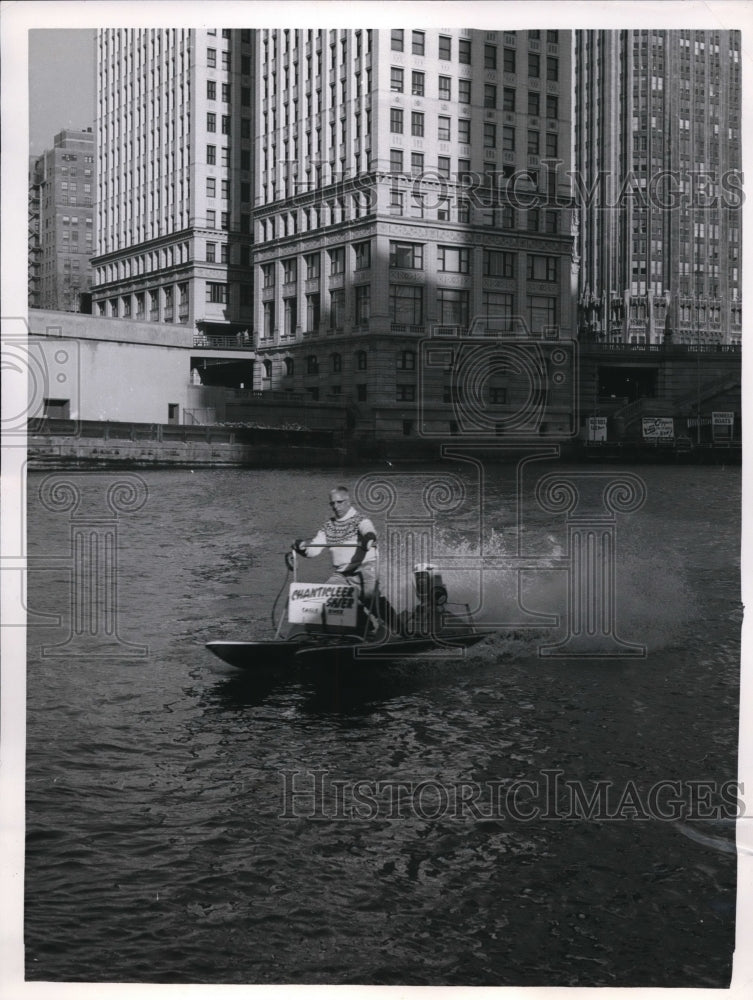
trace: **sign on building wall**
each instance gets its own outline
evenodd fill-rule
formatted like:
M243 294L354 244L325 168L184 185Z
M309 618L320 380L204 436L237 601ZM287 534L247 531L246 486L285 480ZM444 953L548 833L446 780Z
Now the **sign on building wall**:
M587 441L607 441L607 417L589 417L587 421Z
M724 411L714 411L712 414L712 434L715 439L731 439L733 435L734 419L734 412Z
M674 422L672 417L642 417L643 438L646 440L670 440L674 438Z

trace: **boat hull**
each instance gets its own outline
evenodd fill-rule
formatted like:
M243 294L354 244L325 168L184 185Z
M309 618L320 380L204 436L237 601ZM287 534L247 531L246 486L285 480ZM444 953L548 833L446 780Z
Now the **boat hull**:
M353 641L345 637L333 642L328 637L313 639L285 639L262 641L213 641L206 644L208 650L224 662L238 669L254 671L274 670L282 668L360 667L371 669L385 664L418 657L430 657L441 658L462 656L464 651L487 637L492 632L470 631L463 635L455 633L446 638L433 636L410 638L396 637L380 642Z

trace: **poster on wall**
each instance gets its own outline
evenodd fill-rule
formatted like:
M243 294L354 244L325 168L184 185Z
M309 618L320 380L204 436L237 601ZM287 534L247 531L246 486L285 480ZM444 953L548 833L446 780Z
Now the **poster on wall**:
M642 417L642 426L643 438L646 440L672 440L674 437L674 422L672 417Z

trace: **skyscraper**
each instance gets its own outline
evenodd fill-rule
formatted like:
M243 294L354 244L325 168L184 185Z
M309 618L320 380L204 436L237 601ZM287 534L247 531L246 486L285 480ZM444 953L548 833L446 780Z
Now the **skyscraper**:
M653 30L581 31L575 32L575 176L581 206L579 239L580 271L580 330L600 341L639 343L739 343L741 334L741 96L740 33L735 31Z
M94 137L91 129L81 130L64 130L54 136L54 146L30 161L29 206L29 302L32 307L75 312L81 311L81 295L89 291L91 283L91 258L93 253L95 168L94 163Z
M175 29L165 30L107 29L98 31L97 155L98 159L97 240L94 306L96 315L189 325L207 340L251 328L252 292L250 275L252 159L252 31Z
M412 433L422 339L436 333L464 336L482 319L505 335L567 337L575 333L573 219L570 184L571 40L569 32L449 30L260 30L255 34L257 143L255 149L254 259L255 275L256 387L304 391L312 398L364 404L375 433ZM448 410L439 372L436 420L448 431ZM504 408L504 391L499 387L497 402Z
M94 311L101 316L183 324L195 330L198 346L227 348L238 336L255 349L254 386L351 405L356 423L376 433L414 433L424 339L438 333L459 338L489 327L506 337L567 338L576 332L574 218L571 190L571 37L569 32L394 29L172 30L100 30L98 37L98 184ZM439 431L454 432L447 397L456 398L445 368L433 370L432 399L421 399ZM484 384L484 405L498 408L500 417L515 404L493 379Z

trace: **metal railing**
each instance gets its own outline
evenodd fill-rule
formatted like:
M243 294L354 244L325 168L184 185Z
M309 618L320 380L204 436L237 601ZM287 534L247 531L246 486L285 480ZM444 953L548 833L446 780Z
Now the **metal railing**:
M245 337L239 334L235 336L229 335L210 336L208 335L196 334L193 339L193 347L212 350L227 350L254 351L254 346L253 339L249 336Z

